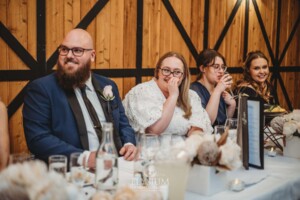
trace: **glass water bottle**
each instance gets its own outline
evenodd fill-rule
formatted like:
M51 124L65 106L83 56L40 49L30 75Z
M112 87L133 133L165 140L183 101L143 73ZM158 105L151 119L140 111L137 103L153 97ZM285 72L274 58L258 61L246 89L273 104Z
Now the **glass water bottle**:
M116 190L118 185L118 156L116 148L114 143L113 136L113 127L112 123L102 123L102 141L97 151L96 160L96 172L95 181L97 190L104 191L112 193L115 193Z

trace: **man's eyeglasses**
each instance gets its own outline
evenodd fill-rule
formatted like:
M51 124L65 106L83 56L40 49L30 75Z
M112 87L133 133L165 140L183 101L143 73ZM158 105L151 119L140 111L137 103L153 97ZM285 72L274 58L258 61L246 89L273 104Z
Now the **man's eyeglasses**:
M215 71L216 72L221 70L221 69L225 72L227 70L227 66L215 64L211 65L208 65L208 67L213 67Z
M166 68L160 68L162 73L164 76L168 76L172 74L174 77L180 78L183 74L184 73L179 70L174 70L173 73L170 69Z
M74 56L79 57L81 57L84 53L84 51L89 51L94 49L86 49L78 47L71 48L71 49L65 46L59 46L58 49L59 54L62 56L66 56L69 52L71 50Z

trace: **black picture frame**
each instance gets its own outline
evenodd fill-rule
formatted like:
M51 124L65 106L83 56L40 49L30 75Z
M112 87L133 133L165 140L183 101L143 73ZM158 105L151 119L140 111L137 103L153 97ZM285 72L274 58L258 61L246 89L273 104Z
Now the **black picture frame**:
M263 107L263 103L259 98L253 97L248 97L247 100L247 111L248 143L248 158L249 166L260 169L264 169L264 155L263 130L264 122Z
M242 158L243 165L245 169L249 169L249 167L260 169L264 169L264 154L263 131L264 121L263 108L263 104L259 98L246 96L241 94L239 97L238 110L239 108L238 117L238 131L237 142L241 148L242 152Z

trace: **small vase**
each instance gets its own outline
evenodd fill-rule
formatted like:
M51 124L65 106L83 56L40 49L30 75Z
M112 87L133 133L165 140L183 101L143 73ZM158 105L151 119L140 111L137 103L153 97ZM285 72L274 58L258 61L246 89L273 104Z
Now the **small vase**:
M170 156L169 158L157 160L155 162L155 167L157 172L157 176L160 177L164 177L164 182L166 182L169 184L168 193L168 199L173 200L180 200L184 199L188 177L191 166L190 162L188 162L184 159L179 159L175 157Z

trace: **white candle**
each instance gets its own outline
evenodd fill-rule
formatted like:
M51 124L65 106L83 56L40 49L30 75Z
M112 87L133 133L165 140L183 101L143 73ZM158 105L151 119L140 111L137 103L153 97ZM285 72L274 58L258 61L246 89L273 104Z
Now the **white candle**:
M230 190L238 192L243 190L244 188L244 182L237 178L235 179L232 181L231 180L230 186Z
M268 156L273 157L275 157L276 156L276 152L273 147L268 151Z

